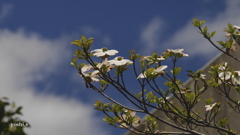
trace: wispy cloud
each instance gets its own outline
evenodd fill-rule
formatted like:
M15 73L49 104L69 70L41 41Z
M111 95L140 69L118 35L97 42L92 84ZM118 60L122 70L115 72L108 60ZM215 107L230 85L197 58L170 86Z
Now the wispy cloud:
M14 6L10 4L5 4L1 6L0 15L0 22L4 20L11 12L13 10Z
M201 56L204 58L208 58L217 54L218 52L212 45L197 32L198 30L197 28L191 25L192 20L189 20L185 27L184 27L175 33L173 37L166 43L164 43L170 46L170 47L179 48L185 48L187 53L188 53L192 56ZM210 32L213 31L217 31L216 35L213 39L213 41L216 41L225 40L224 35L226 34L223 32L223 28L227 26L228 22L235 24L240 22L240 20L237 16L240 11L239 6L240 8L240 3L239 1L235 1L233 2L226 2L226 10L220 13L215 17L206 16L206 17L201 16L196 18L199 18L204 19L208 22L206 22L206 26L208 26Z
M143 54L148 54L154 51L154 50L158 44L159 43L159 39L161 31L161 27L163 23L161 19L158 17L156 17L152 19L148 24L142 31L140 36L142 44L145 46L143 50L144 50Z
M149 50L161 51L166 48L173 49L181 48L185 49L186 53L190 54L191 58L194 58L194 56L199 56L206 59L207 58L211 57L217 54L218 52L202 35L198 33L198 29L192 25L191 26L192 20L188 21L185 26L184 26L174 33L172 37L170 37L167 41L161 42L158 40L159 36L159 28L160 24L155 22L161 22L159 21L152 21L157 19L154 18L150 23L146 26L144 31L142 31L141 35L149 35L145 37L141 36L141 40L146 41L146 42L148 46L143 47L143 50L147 50L149 53ZM232 2L225 1L226 3L226 8L215 16L201 15L196 15L196 18L206 20L206 26L208 26L210 32L211 31L217 31L217 33L213 39L213 41L225 40L224 36L225 34L222 29L227 26L228 22L232 23L233 24L239 24L240 20L239 15L238 15L240 11L240 2L238 1L230 1ZM148 36L149 42L147 39ZM148 34L151 33L153 34Z
M0 29L0 51L1 67L0 65L1 96L9 97L11 101L15 101L18 106L23 106L23 119L29 122L32 127L26 130L28 134L56 135L64 135L69 134L74 135L78 134L85 135L94 134L107 135L106 131L102 130L99 124L100 119L95 117L92 106L88 105L77 100L65 97L53 95L48 93L49 90L42 92L37 91L37 89L32 83L38 81L43 81L57 71L62 64L71 57L71 52L67 49L68 43L65 38L53 39L46 39L35 33L29 33L19 29L17 32L13 32L7 29ZM51 82L45 82L46 85L51 85Z

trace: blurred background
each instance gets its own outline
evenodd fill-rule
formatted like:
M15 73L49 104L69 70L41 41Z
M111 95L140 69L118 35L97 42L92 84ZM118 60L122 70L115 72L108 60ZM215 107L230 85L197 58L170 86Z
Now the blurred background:
M185 70L197 70L214 57L218 52L214 47L209 44L192 24L192 18L197 18L201 20L207 20L206 24L209 28L209 31L217 31L214 41L224 40L224 34L223 29L229 22L235 25L240 25L240 1L236 0L229 1L209 0L193 1L183 0L179 1L133 0L128 1L92 0L85 1L81 0L36 1L28 0L21 1L17 0L8 1L2 0L0 4L0 78L1 82L0 89L0 97L4 96L9 97L11 101L15 101L17 106L23 106L23 114L22 119L30 123L32 127L25 130L30 135L104 135L120 135L125 134L126 130L114 128L102 121L105 115L94 109L93 105L96 100L107 102L101 95L90 89L86 89L83 80L79 77L75 68L70 65L72 55L78 47L68 44L76 39L80 39L81 35L96 38L91 49L98 49L104 47L111 49L115 49L120 52L116 55L127 58L128 54L128 50L136 49L141 55L149 55L155 51L161 54L167 49L174 49L183 48L189 56L181 59L178 63L178 66L182 66L183 72L179 77L184 82L187 78ZM109 94L118 101L126 105L132 106L123 100L115 90L111 90ZM171 61L165 61L164 65L171 64ZM137 91L132 84L130 90ZM132 81L127 78L126 81Z

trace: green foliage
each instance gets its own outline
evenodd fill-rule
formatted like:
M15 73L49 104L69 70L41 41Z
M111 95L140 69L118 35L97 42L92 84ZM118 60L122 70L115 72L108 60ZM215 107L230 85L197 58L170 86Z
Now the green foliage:
M24 128L29 128L30 126L30 124L25 121L20 120L17 116L16 118L17 115L22 115L22 111L21 113L22 108L21 106L17 108L14 102L10 104L8 101L8 98L4 97L0 99L0 131L0 135L26 135L25 131L24 133ZM9 108L10 106L10 109L8 110L5 109Z

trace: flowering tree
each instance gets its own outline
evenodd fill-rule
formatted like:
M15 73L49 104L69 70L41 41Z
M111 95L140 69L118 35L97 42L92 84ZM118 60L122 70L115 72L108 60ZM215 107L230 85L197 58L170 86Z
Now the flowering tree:
M10 104L8 101L8 98L4 97L2 98L0 98L0 135L26 135L25 131L24 133L24 128L29 127L31 126L26 122L19 119L16 115L22 115L21 111L22 107L16 107L15 103L14 102ZM8 106L12 106L8 109L7 108Z
M202 94L206 92L210 88L214 88L219 94L227 99L229 105L236 113L240 113L240 104L239 99L229 96L230 92L230 88L240 92L240 71L231 70L227 62L224 62L217 65L212 65L209 72L211 75L210 79L206 79L206 75L200 70L195 72L188 70L190 76L195 82L195 86L193 90L188 86L184 86L180 79L176 77L181 71L181 67L177 67L177 60L190 55L184 53L184 49L167 49L161 56L155 52L148 56L142 56L134 50L129 52L129 59L125 59L119 55L110 61L110 57L117 54L118 50L110 50L105 47L101 49L96 49L91 51L91 45L93 42L93 38L87 38L82 35L82 39L76 40L71 43L79 47L74 54L71 64L78 70L78 74L84 79L87 88L90 88L106 97L112 103L103 103L97 100L94 105L96 109L102 111L106 116L103 120L107 123L115 127L127 129L138 134L149 134L153 135L168 134L204 134L195 129L200 127L204 128L206 127L214 129L220 134L237 134L235 130L230 127L228 119L219 117L219 113L221 106L221 102L213 102L213 98L205 99L205 111L197 112L193 109L199 102ZM208 41L220 51L226 54L238 62L240 62L240 60L232 55L231 52L236 50L236 46L240 44L240 27L229 24L224 30L226 33L226 42L218 41L218 46L210 39L215 35L216 31L209 33L207 27L202 27L205 21L201 21L197 19L193 19L193 25L199 29L199 33L203 35ZM106 94L106 89L114 89L120 93L136 107L132 108L122 104ZM125 74L130 67L132 68L134 77L138 84L138 93L131 92L126 82ZM181 132L173 132L158 130L157 120L179 130ZM169 119L169 121L153 114L149 110L155 109L164 112ZM173 64L171 70L168 65L161 64L168 59L172 60ZM135 113L143 113L148 116L142 121ZM169 100L170 94L177 99L179 103L175 103ZM160 88L159 84L163 84L167 87L164 90ZM85 62L77 63L77 59L85 60ZM99 57L98 62L95 62L95 57ZM143 129L136 128L139 126L143 127ZM199 86L200 83L204 85Z

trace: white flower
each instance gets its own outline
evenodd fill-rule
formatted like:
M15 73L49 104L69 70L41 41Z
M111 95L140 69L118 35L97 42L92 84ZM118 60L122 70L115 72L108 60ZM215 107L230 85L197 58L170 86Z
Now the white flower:
M181 56L187 57L190 55L183 53L184 49L177 49L173 50L171 49L167 49L167 52L172 52L176 54L178 54L176 53L183 55Z
M226 68L228 64L227 62L223 62L223 64L222 65L218 67L218 69L224 71Z
M220 79L225 81L229 80L232 76L231 72L229 71L225 72L222 72L218 75Z
M89 65L85 65L85 66L81 68L81 71L84 76L84 77L88 77L91 78L92 81L97 82L99 81L97 73L100 71L96 70L91 73L92 72L86 73L86 72L94 68L92 66L88 64ZM82 76L81 73L80 76Z
M152 56L143 56L142 59L143 60L153 61ZM164 56L159 56L159 58L158 56L156 60L158 60L154 63L158 63L158 61L162 61L166 59L162 57Z
M177 49L175 50L169 49L170 52L177 53L183 53L184 49Z
M203 74L200 74L200 78L202 79L206 79L205 76L207 75Z
M160 102L164 104L165 102L164 98L162 98L161 97ZM171 97L166 97L166 101L167 100Z
M240 85L240 71L234 71L234 78L233 76L232 81L233 85Z
M240 26L238 26L234 25L233 27L239 30L240 30Z
M205 105L206 111L208 111L212 110L212 108L218 103L213 103L215 104Z
M109 63L107 58L105 58L101 63L97 64L97 66L96 67L100 69L101 69L104 65L107 66L108 70L107 68L107 72L111 70L113 67L113 65Z
M153 74L160 74L158 73L163 74L166 73L162 70L164 70L169 66L164 65L159 67L153 71Z
M107 48L104 48L100 49L96 49L90 52L94 52L94 56L100 57L107 56L112 56L118 53L118 51L116 50L107 50Z
M132 64L133 62L127 59L123 59L123 57L116 57L115 59L107 61L111 64L115 64L117 66L121 66L127 64Z

